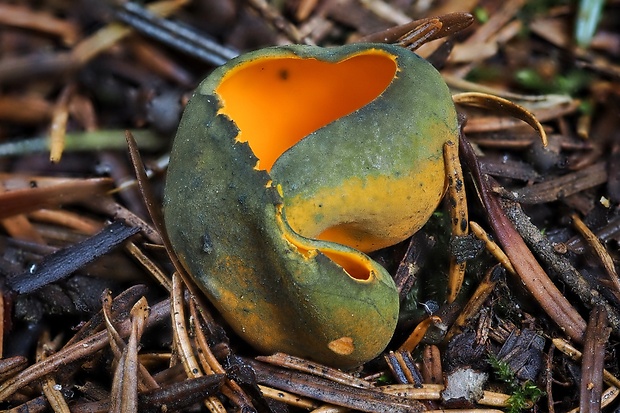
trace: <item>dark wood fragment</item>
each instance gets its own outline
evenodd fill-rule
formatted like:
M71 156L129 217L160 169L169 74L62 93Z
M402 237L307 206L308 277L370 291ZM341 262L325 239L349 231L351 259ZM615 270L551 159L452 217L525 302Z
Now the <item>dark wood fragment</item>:
M536 171L531 165L521 161L515 160L511 160L497 159L486 156L480 159L480 165L482 172L496 177L516 179L523 181L536 181L540 179L540 175Z
M151 413L166 411L179 411L192 405L200 402L210 396L215 395L220 388L225 378L223 374L212 374L175 382L138 394L138 404L140 412ZM108 412L110 407L110 400L101 400L94 402L81 403L72 406L72 413L85 413Z
M395 381L400 384L407 384L408 380L402 366L399 363L394 352L389 352L388 354L384 355L384 357L389 368Z
M422 375L415 363L410 351L401 351L395 352L390 352L385 355L385 359L397 382L401 384L413 384L421 389L423 381Z
M535 204L555 201L584 190L604 183L608 180L607 169L605 162L599 162L583 169L566 175L519 189L510 191L505 193L506 196L516 201L526 204Z
M425 410L424 406L417 401L391 395L378 391L348 386L306 374L277 368L257 361L248 361L256 372L257 381L265 385L340 406L366 412L421 412Z
M516 377L522 380L529 380L535 382L543 366L543 352L545 344L545 338L530 329L519 330L514 328L508 338L504 343L497 355L499 359L507 363L515 374Z
M607 320L607 314L605 308L601 306L595 306L591 312L586 331L581 367L582 373L580 387L580 413L601 413L601 397L603 389L603 375L605 355L605 348L610 334L610 330Z
M27 402L8 410L4 410L4 412L11 413L32 413L47 412L50 406L45 396L40 396L27 401Z
M216 393L222 385L225 378L224 374L212 374L189 379L179 382L173 383L142 393L138 394L139 411L144 412L160 412L164 407L170 411L178 411L183 408L187 407L199 402Z
M413 287L416 281L418 273L423 266L430 250L435 245L436 241L434 237L430 236L423 231L420 231L413 235L410 241L405 255L401 261L395 274L394 279L399 292L400 302L404 300Z
M470 329L465 329L462 333L455 335L449 342L444 354L442 354L444 360L443 364L444 372L449 372L463 366L470 366L476 369L483 369L487 366L486 355L488 350L485 344L478 342L476 332Z
M83 241L49 255L43 261L24 273L8 279L7 284L15 291L21 294L29 293L38 289L45 285L59 280L69 275L83 266L108 252L139 231L138 228L125 226L121 221L116 221L97 234Z

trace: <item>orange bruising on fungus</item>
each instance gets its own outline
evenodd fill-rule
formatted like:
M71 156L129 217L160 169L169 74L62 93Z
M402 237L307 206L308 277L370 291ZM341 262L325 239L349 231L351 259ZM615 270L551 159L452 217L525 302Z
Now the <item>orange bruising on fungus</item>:
M269 171L280 155L311 133L332 122L359 109L378 97L393 80L397 72L396 57L381 50L367 50L362 54L354 55L340 62L334 63L309 58L291 57L274 57L255 60L236 67L229 71L215 90L222 102L220 112L233 120L239 129L237 141L248 143L259 160L260 169Z

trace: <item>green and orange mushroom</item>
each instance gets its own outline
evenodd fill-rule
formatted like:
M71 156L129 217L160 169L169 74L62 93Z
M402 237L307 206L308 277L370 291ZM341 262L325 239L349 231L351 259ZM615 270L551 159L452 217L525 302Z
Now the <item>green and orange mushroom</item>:
M386 270L364 254L397 243L417 231L428 219L440 201L446 186L442 150L444 143L458 136L457 117L450 93L438 72L426 61L404 48L383 44L356 44L332 48L296 45L268 48L242 55L213 71L200 85L185 110L172 151L165 192L164 212L167 231L173 246L183 265L237 334L262 353L285 352L338 367L352 367L374 358L385 348L395 329L399 308L397 289Z

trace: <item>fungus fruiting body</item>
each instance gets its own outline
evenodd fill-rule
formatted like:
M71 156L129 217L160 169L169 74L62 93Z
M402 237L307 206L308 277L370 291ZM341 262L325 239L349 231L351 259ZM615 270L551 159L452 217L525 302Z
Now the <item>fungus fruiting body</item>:
M446 85L432 65L406 49L385 44L357 44L331 48L296 45L268 48L245 54L214 70L197 89L185 111L173 146L165 191L164 215L170 240L183 265L236 332L261 352L285 352L339 367L352 367L374 357L384 349L393 334L398 314L398 294L389 273L364 254L407 239L425 223L439 202L445 187L441 146L457 134L456 114Z

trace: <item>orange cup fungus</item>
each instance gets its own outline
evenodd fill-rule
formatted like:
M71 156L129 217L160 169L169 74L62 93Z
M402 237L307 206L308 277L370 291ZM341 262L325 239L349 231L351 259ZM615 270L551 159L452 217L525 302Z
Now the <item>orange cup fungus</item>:
M356 44L332 48L294 45L263 49L243 55L214 70L200 85L185 110L172 151L165 192L164 212L168 235L182 264L236 332L262 353L284 352L338 367L351 367L372 359L385 349L395 329L399 307L397 290L388 272L364 254L402 241L418 230L428 219L439 202L445 187L442 145L457 136L457 118L450 94L439 73L426 61L406 49L386 44Z

